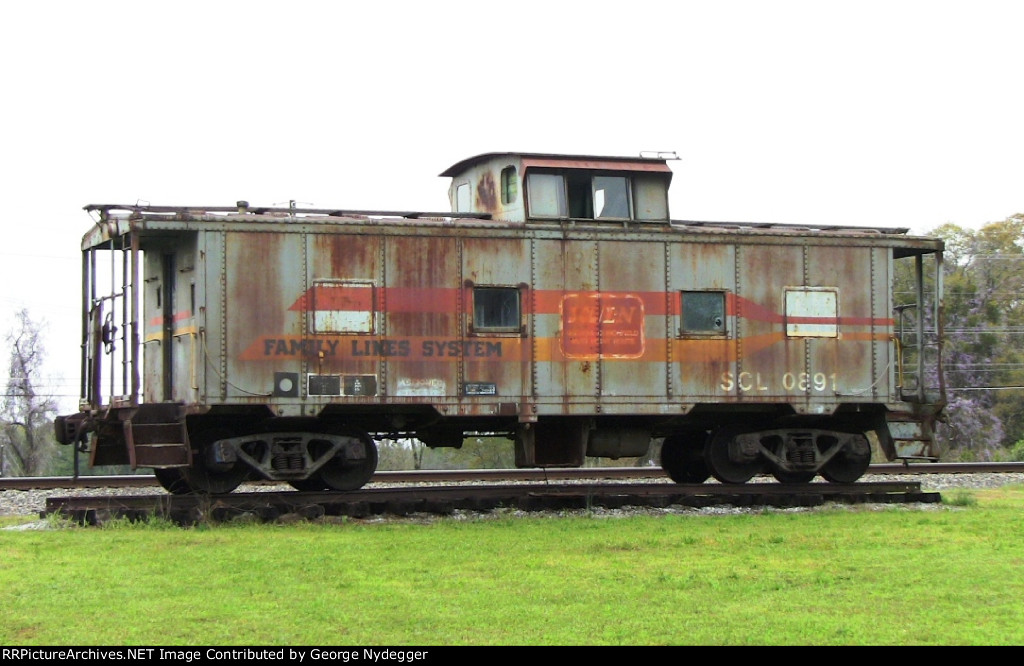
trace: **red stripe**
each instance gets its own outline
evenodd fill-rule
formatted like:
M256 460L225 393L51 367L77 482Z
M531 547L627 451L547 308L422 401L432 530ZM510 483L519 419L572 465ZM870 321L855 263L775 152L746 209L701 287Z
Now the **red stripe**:
M193 317L193 313L190 311L181 311L173 313L171 321L174 322L178 322L189 319ZM157 315L148 320L147 325L149 327L161 327L164 323L164 319L163 315Z
M374 311L373 289L368 287L332 287L318 286L313 289L313 309L319 311L327 310L334 311L344 310L353 311Z
M357 285L316 285L296 300L289 309L293 311L320 310L378 311L390 313L438 313L458 311L460 295L465 312L472 308L472 289L421 287L390 287L373 289ZM578 298L605 297L620 299L631 297L642 301L645 316L680 315L679 297L677 292L557 290L525 290L523 309L534 314L560 314L566 296L573 296ZM889 327L894 325L893 318L875 318L867 316L841 317L787 317L767 307L731 293L726 293L727 314L749 320L778 324L788 323L811 324L837 324L841 326L864 326Z

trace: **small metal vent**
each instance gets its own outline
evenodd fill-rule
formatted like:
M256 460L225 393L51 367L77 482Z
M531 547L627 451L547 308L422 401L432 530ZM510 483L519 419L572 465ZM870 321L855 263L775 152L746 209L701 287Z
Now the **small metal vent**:
M274 377L274 384L273 395L276 397L298 397L299 391L299 377L298 373L288 372L275 372Z

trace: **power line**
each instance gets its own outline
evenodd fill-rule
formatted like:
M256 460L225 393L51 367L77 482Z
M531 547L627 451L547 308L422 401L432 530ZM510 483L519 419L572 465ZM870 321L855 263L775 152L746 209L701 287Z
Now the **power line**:
M991 386L987 387L947 387L947 391L954 391L958 392L963 391L990 391L1013 390L1024 390L1024 386Z

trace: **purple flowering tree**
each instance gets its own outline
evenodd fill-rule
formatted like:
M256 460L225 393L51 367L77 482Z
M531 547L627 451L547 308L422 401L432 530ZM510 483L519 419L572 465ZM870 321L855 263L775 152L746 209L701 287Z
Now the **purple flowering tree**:
M1005 450L1024 435L1024 391L1013 388L1024 386L1024 236L1024 215L1018 214L1003 221L988 224L975 232L949 223L932 232L946 241L944 307L945 345L943 351L943 365L948 395L948 421L940 430L940 437L950 459L993 460L1003 455Z

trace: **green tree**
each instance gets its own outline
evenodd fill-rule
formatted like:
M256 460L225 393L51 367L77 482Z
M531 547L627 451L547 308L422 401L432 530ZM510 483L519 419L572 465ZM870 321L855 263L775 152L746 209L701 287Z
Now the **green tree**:
M973 231L949 223L932 232L946 241L944 281L944 312L945 346L943 352L943 366L949 394L949 422L940 434L953 457L980 460L1000 457L1002 448L1024 436L1024 392L1011 389L1024 384L1024 283L1024 215L1018 214Z
M417 468L416 450L415 441L407 439L383 439L377 442L378 454L378 471L405 471Z
M423 456L423 467L427 469L509 469L515 467L514 446L510 439L498 436L473 436L465 438L462 448L443 448L427 449Z
M27 310L23 309L17 315L17 322L6 338L10 351L8 379L0 410L0 469L5 475L20 476L36 476L45 474L49 469L57 448L53 430L53 421L57 408L55 398L40 393L36 386L40 376L45 355L43 346L41 326L32 320Z
M986 299L984 306L996 313L993 319L998 323L986 333L996 338L986 386L991 387L992 414L1002 422L1004 430L1003 446L1009 446L1024 436L1024 391L1015 387L1024 387L1024 214L1017 214L1002 221L986 225L979 232L979 281Z

